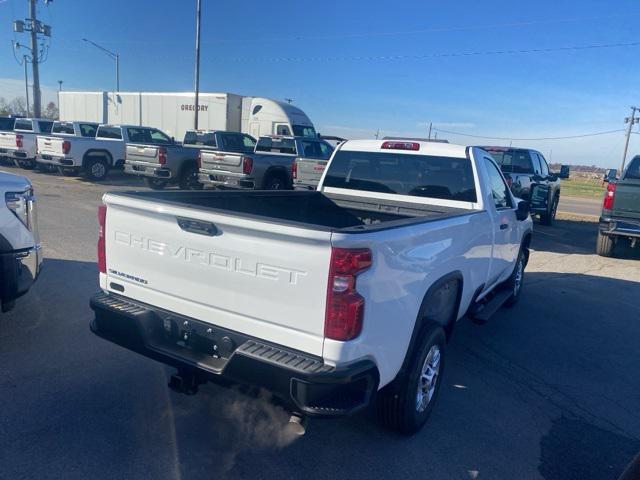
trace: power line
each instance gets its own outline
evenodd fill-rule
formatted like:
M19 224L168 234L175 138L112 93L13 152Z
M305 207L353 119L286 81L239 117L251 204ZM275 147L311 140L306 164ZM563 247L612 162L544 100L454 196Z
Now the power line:
M607 131L597 132L585 134L566 136L535 138L521 138L499 137L475 135L452 131L434 128L438 132L474 138L483 139L514 141L535 141L558 140L573 139L597 136L605 135L622 132L625 130L621 129Z
M567 51L576 51L596 49L602 49L626 47L635 47L640 46L640 42L597 44L578 46L553 47L543 48L517 49L463 52L421 54L411 54L372 56L337 56L315 57L274 57L252 58L246 57L234 58L230 57L224 58L218 58L218 60L228 60L238 62L266 62L270 63L287 62L313 62L336 61L386 61L409 60L418 60L432 58L466 57L473 56L490 56L524 54L538 54Z

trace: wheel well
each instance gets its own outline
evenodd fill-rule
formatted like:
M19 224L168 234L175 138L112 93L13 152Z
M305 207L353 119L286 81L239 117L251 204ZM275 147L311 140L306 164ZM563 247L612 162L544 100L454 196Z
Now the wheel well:
M402 367L402 371L406 370L411 357L411 354L428 327L433 324L438 325L444 328L447 340L450 339L457 319L460 306L463 287L463 277L461 272L457 271L448 274L442 277L431 285L423 298L413 330L409 345L405 354L405 359ZM445 292L445 290L449 290L455 284L455 292Z
M282 167L270 167L265 173L263 179L263 187L265 187L268 179L275 176L279 177L285 181L287 185L290 185L290 177L286 169Z
M113 160L111 155L108 151L100 150L89 150L84 154L83 159L83 165L84 167L87 161L88 161L89 157L102 157L106 158L110 166L114 165L113 164Z

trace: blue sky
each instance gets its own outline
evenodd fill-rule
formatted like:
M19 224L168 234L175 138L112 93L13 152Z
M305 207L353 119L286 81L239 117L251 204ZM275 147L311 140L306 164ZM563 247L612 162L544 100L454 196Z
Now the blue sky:
M382 135L425 135L429 121L440 129L476 135L517 138L554 137L620 129L631 105L640 104L640 45L524 54L483 54L496 51L540 49L639 42L640 3L636 0L603 0L518 2L502 0L439 2L421 0L304 2L287 0L276 2L203 0L203 23L201 89L279 98L289 97L310 116L320 133L370 138L379 128ZM67 90L105 90L114 88L114 64L108 57L80 40L85 36L121 54L121 90L166 91L193 90L194 0L113 0L107 1L55 0L47 7L39 3L40 18L54 27L48 60L42 67L42 84L51 88L44 95L52 97L59 79ZM574 140L516 141L512 144L537 148L554 161L616 167L621 161L623 133ZM22 68L14 61L10 40L27 41L26 37L12 34L11 19L26 17L27 0L0 0L0 96L22 95ZM503 144L509 141L474 139L440 132L452 142L479 144ZM631 153L640 153L640 135L633 135Z

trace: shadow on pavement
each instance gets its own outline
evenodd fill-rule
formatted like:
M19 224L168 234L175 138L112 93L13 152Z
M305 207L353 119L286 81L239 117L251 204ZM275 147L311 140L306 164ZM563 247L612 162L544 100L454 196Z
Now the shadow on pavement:
M562 254L595 254L598 230L598 223L594 221L568 220L556 220L553 226L546 226L536 222L534 226L532 249L536 251L544 251ZM640 259L640 246L632 249L626 240L621 240L616 248L615 258L626 259Z

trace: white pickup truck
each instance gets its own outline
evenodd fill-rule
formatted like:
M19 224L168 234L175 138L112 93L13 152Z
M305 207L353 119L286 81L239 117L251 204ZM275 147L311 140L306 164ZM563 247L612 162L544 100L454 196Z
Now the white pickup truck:
M192 393L201 382L223 378L268 389L294 413L315 416L345 415L367 406L376 395L379 414L384 424L409 435L425 423L437 395L445 357L445 346L457 321L467 313L483 321L504 304L513 305L520 295L532 231L528 203L514 198L493 158L480 148L422 142L365 140L343 142L333 154L317 191L231 191L107 193L99 210L100 232L98 247L100 292L90 300L96 315L90 326L94 333L117 344L178 368L169 386Z
M37 153L36 160L37 164L49 167L56 167L61 174L71 174L74 170L61 166L60 162L64 157L70 153L71 143L69 140L72 137L95 138L97 129L99 124L90 122L77 122L55 121L52 126L50 135L38 135L37 140Z
M24 177L0 171L0 311L5 312L13 308L16 299L26 293L35 281L39 273L42 259L37 222L37 213L36 200L33 188L29 180Z
M140 128L135 126L121 125L99 125L95 133L95 137L87 135L75 135L69 136L53 145L51 149L41 155L38 162L58 167L64 175L74 175L81 174L91 181L101 181L107 177L110 169L124 164L126 144L130 142L128 132L130 128Z
M53 121L46 119L16 118L15 121L13 131L0 131L0 157L8 157L12 159L16 165L26 169L33 169L36 165L37 143L37 136L43 134L50 134L53 123Z

